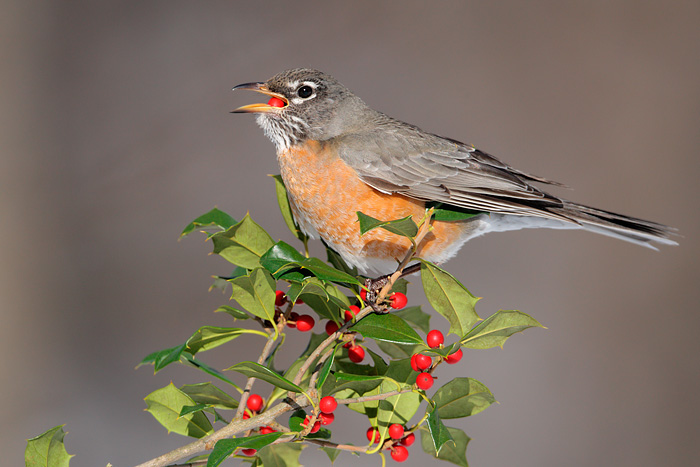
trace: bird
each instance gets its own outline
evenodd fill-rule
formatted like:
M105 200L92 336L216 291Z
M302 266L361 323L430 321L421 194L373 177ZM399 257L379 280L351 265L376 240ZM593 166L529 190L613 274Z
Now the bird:
M281 72L264 82L249 82L235 86L232 90L252 90L270 97L267 102L241 106L231 113L255 113L257 123L275 146L282 179L286 187L291 209L298 227L312 239L320 238L362 275L393 273L412 246L409 239L382 229L374 229L362 235L358 221L358 211L383 222L412 216L415 221L422 219L428 207L433 206L462 215L458 220L432 220L432 228L416 252L419 258L440 265L452 258L467 241L487 233L533 228L583 229L655 249L657 245L677 245L672 238L676 230L665 225L575 203L543 191L535 185L565 186L560 183L524 172L471 145L431 133L375 110L329 74L309 68L296 68Z

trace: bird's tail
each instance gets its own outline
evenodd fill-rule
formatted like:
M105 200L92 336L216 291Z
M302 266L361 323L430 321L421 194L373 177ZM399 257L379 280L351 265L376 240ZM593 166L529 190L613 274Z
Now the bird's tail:
M677 235L677 229L661 224L636 218L565 201L561 207L549 208L548 211L558 214L579 225L586 230L620 239L653 249L657 250L656 244L674 245L678 243L670 238Z

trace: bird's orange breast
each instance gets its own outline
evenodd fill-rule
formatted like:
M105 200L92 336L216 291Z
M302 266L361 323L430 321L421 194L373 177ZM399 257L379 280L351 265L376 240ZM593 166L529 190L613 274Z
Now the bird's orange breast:
M402 260L411 244L409 240L381 229L375 229L361 236L356 212L360 211L379 220L393 220L412 215L416 222L420 221L425 212L425 203L401 195L382 193L363 182L352 168L339 158L332 144L325 144L314 141L308 141L278 154L281 174L287 188L294 213L301 228L309 233L316 232L349 262L362 267L363 259L369 260L376 259L394 262ZM432 256L442 256L442 250L452 244L462 229L457 223L434 222L432 232L426 238L420 255L428 259Z

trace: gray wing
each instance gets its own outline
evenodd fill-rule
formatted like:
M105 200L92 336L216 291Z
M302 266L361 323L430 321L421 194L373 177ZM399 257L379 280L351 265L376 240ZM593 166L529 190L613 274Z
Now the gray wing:
M355 170L363 181L377 190L388 193L396 193L420 200L440 202L471 210L552 218L573 221L567 216L547 210L563 206L563 201L544 192L529 183L536 182L557 185L561 184L519 171L507 165L490 155L460 142L424 132L413 126L386 117L380 120L371 132L355 133L343 136L342 143L338 145L340 157Z

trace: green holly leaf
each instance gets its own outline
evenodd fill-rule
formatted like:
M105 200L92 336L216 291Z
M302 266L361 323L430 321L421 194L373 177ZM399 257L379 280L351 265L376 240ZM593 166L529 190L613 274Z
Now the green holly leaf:
M228 439L222 439L217 442L214 447L208 458L207 467L217 467L238 448L249 448L259 450L280 438L284 433L276 432L274 433L240 438Z
M297 271L295 276L292 272L282 273L278 272L284 267L291 263L295 264L306 259L300 252L290 245L280 240L267 250L260 258L260 264L271 273L277 279L281 278L299 280L303 279L304 275Z
M495 402L495 398L489 389L482 383L472 378L458 377L444 385L434 394L433 399L440 418L447 419L466 417L479 413Z
M306 445L299 443L280 443L282 444L268 445L258 451L257 456L261 459L263 467L300 467L299 457Z
M430 262L421 260L421 277L426 297L435 310L446 318L450 324L449 333L464 336L480 319L475 310L475 305L478 300L456 279L450 274Z
M399 344L391 342L379 341L375 341L380 349L391 357L397 359L409 358L415 353L417 353L422 350L424 346L418 345L407 345Z
M434 207L433 215L433 219L439 221L457 221L469 219L484 213L485 212L474 211L459 207L436 202L426 203L426 208Z
M422 400L418 393L412 392L406 392L379 401L377 416L377 427L383 440L388 437L388 427L395 423L405 426L417 411ZM393 381L384 381L381 386L381 392L386 393L397 389L396 382L405 387L413 385L416 379L417 373L413 371L410 365L410 359L405 359L401 360L395 360L391 362L385 376Z
M284 220L288 228L297 238L303 242L305 242L308 238L299 228L296 223L291 209L287 191L283 181L280 175L271 175L275 182L276 193L278 204Z
M243 334L251 334L260 335L267 337L266 333L250 329L218 327L212 326L203 326L196 331L186 342L187 347L187 351L194 355L198 352L209 350L225 343Z
M180 414L184 406L192 406L196 405L193 399L170 383L168 386L157 390L149 394L145 399L147 406L147 411L151 413L169 432L173 432L185 436L190 436L196 438L200 438L213 432L211 424L205 415L200 412L186 415L181 417Z
M360 226L360 233L362 235L376 228L382 228L392 233L408 238L412 240L418 233L418 227L410 215L404 218L395 220L385 221L378 220L359 211L356 212Z
M320 451L321 450L326 453L326 454L329 458L331 462L331 464L334 464L334 461L337 459L341 452L341 451L342 450L329 447L320 447Z
M409 325L401 318L394 314L386 313L388 314L371 314L366 316L349 329L358 332L366 338L371 338L379 341L383 341L401 344L409 344L418 345L423 344L423 340L410 325Z
M350 275L354 277L358 275L357 267L352 267L347 264L338 253L326 245L327 261L337 269Z
M537 320L526 314L516 310L499 310L480 323L465 335L460 341L462 346L475 349L485 349L495 347L502 347L506 340L515 333L521 332L528 328L537 327L545 328Z
M241 393L243 392L241 388L223 375L220 371L212 367L197 359L193 356L188 353L183 353L184 361L196 368L227 383L231 385L235 388Z
M68 467L70 459L74 455L69 455L65 449L64 440L65 433L63 429L64 424L48 430L42 434L28 440L25 452L25 467Z
M427 418L427 424L433 444L433 450L439 454L445 444L450 441L454 442L454 441L447 428L442 422L438 413L437 406L430 411Z
M245 361L236 364L226 369L241 373L249 377L254 377L262 380L282 389L298 393L304 392L301 388L287 379L266 367L254 362Z
M276 283L272 276L264 268L255 268L248 275L235 278L229 281L232 285L232 298L238 302L245 310L256 316L269 321L274 321L276 290Z
M429 314L422 311L421 306L413 306L400 310L392 311L392 315L398 316L406 321L413 327L422 331L427 334L430 330L430 321L431 317Z
M206 382L188 385L184 385L179 389L191 398L195 402L198 404L205 404L208 406L223 409L236 409L238 406L238 400L237 400L210 382Z
M243 311L237 309L233 307L227 305L223 305L216 309L215 312L222 312L228 314L236 320L243 320L248 319L251 317Z
M163 368L168 365L175 362L179 362L182 355L186 350L186 344L182 344L177 346L154 352L145 357L137 366L137 368L146 364L154 364L154 373L156 373Z
M194 231L199 229L204 230L210 230L221 231L226 230L237 222L233 217L217 208L215 208L210 211L200 216L186 226L180 235L180 238L187 236Z
M225 231L217 233L211 236L214 246L213 252L221 256L236 265L249 269L260 267L260 257L270 248L274 245L274 242L267 232L250 218L248 213L242 220Z
M449 443L444 444L438 454L436 451L431 433L427 427L421 426L420 430L421 436L421 444L424 452L438 459L453 463L462 467L468 467L466 456L466 451L470 438L460 429L450 427L446 427L449 434L453 441Z
M277 270L277 277L283 278L287 279L286 272L292 270L299 269L303 272L307 272L317 277L323 281L338 283L344 285L362 285L360 281L355 277L332 267L315 257L310 257L298 262L289 263Z
M335 354L338 348L342 344L338 343L334 350L326 360L321 367L318 377L317 382L317 387L322 388L328 376L329 376L335 360Z

